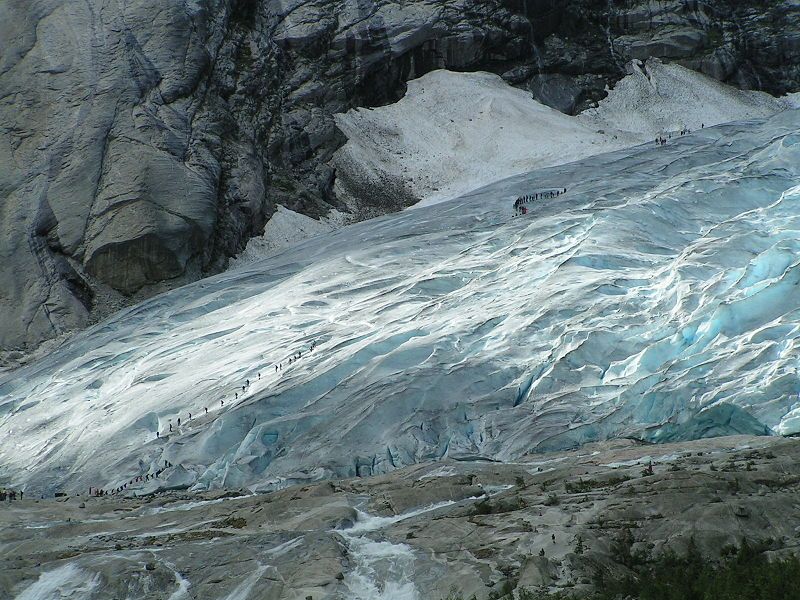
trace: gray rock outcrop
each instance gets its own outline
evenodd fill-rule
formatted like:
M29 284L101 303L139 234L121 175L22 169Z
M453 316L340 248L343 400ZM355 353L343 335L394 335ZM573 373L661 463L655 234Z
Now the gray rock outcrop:
M534 593L543 589L577 596L590 590L599 568L607 574L628 575L631 554L659 556L669 550L682 554L692 542L709 561L745 539L774 558L797 554L800 513L795 509L800 479L800 443L795 439L732 437L653 447L620 440L592 446L591 451L530 455L520 462L458 462L417 465L380 477L298 485L269 494L249 494L246 490L197 494L179 491L141 497L138 490L99 497L77 496L7 501L0 504L0 592L2 598L148 598L190 597L195 598L343 599L375 597L363 591L400 589L417 598L446 598L453 587L464 597L493 598L504 588Z
M340 203L333 192L335 173L328 161L344 141L331 116L357 106L374 106L394 101L403 95L405 82L435 68L493 71L563 111L576 112L602 97L604 88L621 78L627 59L657 56L675 60L735 85L780 93L796 89L800 78L800 9L795 2L683 1L602 3L555 0L415 0L406 2L338 0L137 0L124 3L9 0L0 5L0 253L0 350L29 350L49 339L82 327L121 306L221 269L264 225L279 204L316 218ZM350 208L384 212L400 206L376 197L375 206Z

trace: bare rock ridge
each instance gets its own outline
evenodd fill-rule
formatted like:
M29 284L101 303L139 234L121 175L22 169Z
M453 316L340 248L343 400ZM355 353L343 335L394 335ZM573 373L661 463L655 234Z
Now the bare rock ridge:
M627 59L655 56L673 60L735 85L779 94L798 89L800 78L800 9L796 3L720 0L705 2L568 2L564 0L412 0L405 2L337 0L136 0L124 3L10 0L0 4L0 318L0 350L31 350L46 340L85 326L123 305L217 271L257 233L280 205L316 218L341 204L332 190L336 174L329 160L344 141L331 116L357 106L383 105L402 97L407 81L436 68L491 71L565 112L576 112L603 97L605 87L622 77ZM393 211L408 202L408 198L377 196L365 213Z

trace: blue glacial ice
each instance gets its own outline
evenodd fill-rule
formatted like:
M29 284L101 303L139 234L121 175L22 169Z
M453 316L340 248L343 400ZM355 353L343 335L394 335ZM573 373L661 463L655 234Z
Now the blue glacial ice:
M118 485L169 461L178 466L162 474L165 486L268 488L313 478L378 474L425 459L488 457L509 461L528 451L567 448L616 435L663 441L736 433L785 434L800 431L800 292L800 111L787 111L767 120L723 125L677 138L667 147L643 146L511 178L449 202L394 214L325 235L243 270L228 272L143 302L82 333L46 358L0 377L0 479L37 490ZM512 218L511 202L519 193L568 186L568 194L533 204L527 217ZM288 358L300 350L303 357L289 365Z

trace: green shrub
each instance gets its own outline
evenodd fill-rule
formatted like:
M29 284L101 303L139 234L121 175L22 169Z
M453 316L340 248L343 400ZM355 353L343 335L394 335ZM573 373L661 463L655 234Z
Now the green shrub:
M546 498L543 503L546 506L555 506L559 505L560 501L557 495L550 493Z

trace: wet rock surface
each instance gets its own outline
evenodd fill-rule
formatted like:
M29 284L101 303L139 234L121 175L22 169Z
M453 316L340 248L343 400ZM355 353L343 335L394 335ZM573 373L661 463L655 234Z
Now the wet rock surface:
M800 50L798 6L793 2L624 2L421 0L407 3L335 1L138 0L121 6L93 0L86 2L11 0L0 7L0 219L0 284L0 350L25 351L94 321L127 304L218 270L260 230L279 205L316 217L335 207L369 215L399 209L406 200L375 195L368 206L343 206L333 192L335 172L329 160L344 141L331 116L357 106L376 106L397 100L404 92L405 82L437 68L493 71L561 110L578 111L602 97L605 86L622 78L627 59L657 56L675 60L735 85L781 93L797 88Z
M85 598L170 598L176 593L193 598L358 598L380 590L402 591L423 598L443 598L453 586L482 599L509 580L518 588L587 589L596 569L626 572L614 542L624 538L631 552L646 549L656 553L668 548L683 551L692 536L703 553L715 557L726 544L738 544L742 538L768 543L776 557L797 550L800 517L794 507L800 482L800 442L789 439L739 436L667 445L644 445L622 440L593 445L574 452L528 455L516 463L450 462L421 464L383 476L296 486L265 495L233 490L192 495L179 491L143 497L67 498L17 501L0 505L0 596L5 597L44 597L53 590L80 591Z

